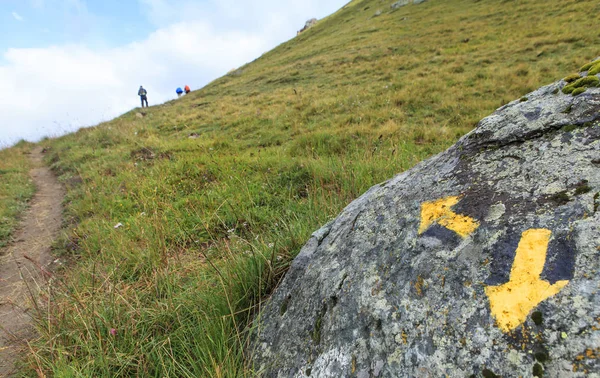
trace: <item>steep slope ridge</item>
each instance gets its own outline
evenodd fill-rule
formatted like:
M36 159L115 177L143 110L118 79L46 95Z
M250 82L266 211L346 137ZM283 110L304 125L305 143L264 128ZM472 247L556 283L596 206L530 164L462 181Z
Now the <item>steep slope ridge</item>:
M259 309L257 301L270 291L308 236L369 187L448 147L495 108L538 87L550 78L562 77L596 54L598 36L593 33L599 5L593 1L432 1L391 10L389 1L355 1L296 38L180 100L150 108L138 117L135 111L94 128L46 142L51 149L50 162L68 188L65 238L56 248L74 259L62 285L52 290L48 317L40 321L41 338L31 365L43 371L91 376L241 376L254 373L244 368L247 320Z

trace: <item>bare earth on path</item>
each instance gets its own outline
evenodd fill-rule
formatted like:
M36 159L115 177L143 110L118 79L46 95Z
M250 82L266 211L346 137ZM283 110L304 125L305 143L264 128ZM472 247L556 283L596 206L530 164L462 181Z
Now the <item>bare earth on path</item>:
M43 152L41 147L35 147L30 156L34 164L30 174L37 188L37 192L31 202L29 210L25 213L20 227L14 235L14 243L0 250L0 377L8 377L15 373L15 361L26 347L26 341L36 336L32 325L32 315L35 308L30 292L35 294L46 283L47 268L52 261L50 246L60 229L61 225L62 200L64 195L63 188L49 169L43 166Z

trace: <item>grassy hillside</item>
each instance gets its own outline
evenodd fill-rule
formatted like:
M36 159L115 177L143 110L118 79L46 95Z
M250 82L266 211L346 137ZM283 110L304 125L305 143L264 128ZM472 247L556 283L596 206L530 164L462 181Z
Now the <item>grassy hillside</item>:
M18 223L18 217L26 207L28 201L33 195L35 188L29 176L29 171L32 166L27 153L31 147L30 143L22 142L10 149L0 150L0 248L5 246L10 240L11 235Z
M65 231L55 250L71 263L48 292L48 309L37 317L41 339L33 345L29 367L54 376L242 377L255 375L244 354L248 322L312 231L334 217L345 205L373 185L450 146L496 108L544 84L565 76L599 54L598 1L577 0L435 0L390 11L391 1L355 0L311 29L238 70L181 99L145 110L141 118L133 111L110 122L44 143L52 149L48 160L68 188Z

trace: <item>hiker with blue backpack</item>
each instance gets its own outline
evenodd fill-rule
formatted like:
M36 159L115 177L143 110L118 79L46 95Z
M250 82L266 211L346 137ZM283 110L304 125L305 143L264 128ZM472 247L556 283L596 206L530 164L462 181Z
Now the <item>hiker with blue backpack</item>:
M148 106L147 95L147 91L141 85L138 91L138 95L139 97L140 95L142 108L144 107L144 102L147 108Z
M180 96L181 98L182 93L183 95L183 91L179 86L176 90L176 92L179 98Z

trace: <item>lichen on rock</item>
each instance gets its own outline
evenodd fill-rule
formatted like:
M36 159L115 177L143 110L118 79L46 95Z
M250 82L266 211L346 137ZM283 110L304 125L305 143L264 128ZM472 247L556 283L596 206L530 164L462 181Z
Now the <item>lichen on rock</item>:
M568 83L564 79L526 95L527 101L514 100L479 122L478 126L448 150L371 189L348 206L334 221L315 233L295 259L287 275L257 319L251 351L255 368L265 377L426 377L511 376L588 377L600 371L600 201L600 88L591 86L577 97L561 92Z

